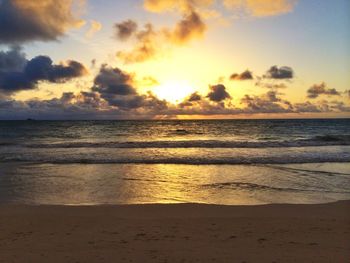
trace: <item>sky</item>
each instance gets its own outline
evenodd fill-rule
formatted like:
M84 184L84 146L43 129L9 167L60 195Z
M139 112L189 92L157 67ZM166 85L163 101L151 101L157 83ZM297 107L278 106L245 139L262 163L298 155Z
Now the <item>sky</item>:
M235 118L327 118L350 117L350 1L346 0L131 0L127 1L111 0L41 0L0 0L0 119L162 119Z

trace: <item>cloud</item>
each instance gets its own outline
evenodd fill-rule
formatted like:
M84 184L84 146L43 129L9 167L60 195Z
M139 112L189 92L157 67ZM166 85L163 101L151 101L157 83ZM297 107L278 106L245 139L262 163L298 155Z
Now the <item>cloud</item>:
M70 93L63 93L61 97L48 100L31 100L27 101L5 100L0 100L0 119L25 119L29 118L40 119L61 119L65 120L70 119L133 119L151 119L161 112L167 109L163 101L159 101L150 94L145 97L142 107L138 108L129 107L129 105L124 105L128 107L117 107L110 105L100 97L99 93L95 92L81 92L76 94Z
M38 100L20 101L4 99L0 99L0 119L24 119L28 118L43 119L150 119L161 116L166 116L170 118L180 115L202 115L206 116L219 115L262 114L260 113L271 114L278 114L290 113L294 114L303 113L318 113L335 112L350 113L350 106L340 101L323 101L316 103L307 102L291 104L291 103L282 99L279 94L270 92L257 96L245 95L241 100L243 107L236 107L231 104L226 107L221 103L211 103L208 98L202 98L191 103L186 100L188 104L184 103L177 105L171 105L164 101L160 100L154 95L150 93L145 95L135 94L134 100L130 99L130 95L120 96L118 103L111 103L102 98L99 92L92 91L76 93L63 93L61 97L48 100Z
M256 85L259 86L273 90L284 89L288 88L287 87L285 83L267 83L257 82Z
M207 8L212 7L214 3L218 2L223 4L226 9L232 12L237 11L242 11L246 14L251 16L260 17L272 16L284 14L292 11L294 8L297 2L296 0L222 0L218 1L210 0L144 0L144 8L151 12L155 12L159 13L163 12L178 11L183 12L193 7L198 8Z
M350 107L339 101L334 101L330 102L324 101L317 103L313 103L307 102L294 104L286 100L276 91L268 91L268 92L258 96L254 95L249 95L247 94L241 98L241 106L237 107L232 102L224 106L222 102L213 104L207 97L195 102L189 102L188 97L180 104L174 107L168 109L162 114L177 115L219 115L260 114L290 114L309 113L344 112L342 113L350 112Z
M345 93L350 100L350 90L346 90Z
M0 43L9 44L40 40L45 41L55 40L59 37L65 34L68 29L80 27L84 22L80 19L76 17L72 10L73 10L74 5L81 4L83 1L73 0L62 0L58 1L52 0L42 0L38 1L32 0L2 0L0 3Z
M134 33L136 39L136 43L132 49L128 51L121 51L117 52L117 57L125 63L136 63L143 62L150 59L154 58L160 53L162 48L159 44L163 41L159 39L159 35L153 28L153 24L145 24L144 29Z
M175 23L174 27L165 27L157 29L150 23L145 24L142 30L138 30L138 24L134 21L129 19L120 23L115 24L116 34L117 38L123 41L133 39L135 42L134 46L129 50L117 51L117 57L125 63L138 63L159 57L163 54L165 49L171 49L175 46L179 46L184 45L195 39L202 38L207 30L207 26L197 9L197 8L210 5L214 2L211 0L181 0L177 1L169 0L145 0L144 5L145 9L152 12L178 11L181 15L181 19Z
M142 86L146 86L151 87L160 85L159 81L153 77L151 76L146 76L145 78L144 76L140 82Z
M226 91L226 87L224 85L220 84L216 85L210 86L210 90L211 90L207 96L211 101L217 102L221 102L227 99L229 99L231 98L230 94Z
M103 113L106 109L108 111L106 103L98 97L97 93L83 92L76 94L70 92L68 93L63 93L61 97L48 100L35 100L24 101L6 100L0 101L0 108L6 109L6 113L0 112L0 119L25 119L29 118L42 119L90 119L98 115L99 112ZM112 116L111 111L108 115ZM99 116L103 118L103 114Z
M214 18L223 19L221 13L215 9L217 5L213 5L219 1L209 0L144 0L144 6L145 10L156 13L171 12L179 13L182 17L173 27L165 27L157 30L152 24L146 24L144 30L138 31L138 26L136 22L130 19L116 24L115 25L117 39L124 41L133 38L137 41L130 50L122 50L117 52L117 57L125 63L138 63L157 58L163 54L165 49L171 49L178 45L183 45L187 44L195 39L199 39L204 37L208 27L206 19L216 17ZM234 7L247 8L252 15L261 16L275 15L292 10L294 6L295 1L281 0L270 1L256 0L235 0L229 1L222 0L225 6L231 10ZM281 68L282 71L286 68Z
M283 89L287 88L286 81L286 80L290 80L294 78L294 72L292 68L290 67L285 66L281 67L276 66L272 66L263 76L257 76L256 78L257 80L255 84L257 86L270 89L273 90ZM277 82L279 79L279 83Z
M307 102L299 103L294 104L294 109L295 107L296 112L300 112L302 113L307 112L311 113L312 112L321 112L321 110L317 105L313 104L308 101Z
M214 2L213 0L144 0L144 8L149 11L152 12L158 12L156 13L174 11L186 12L190 9L202 7L207 7L211 6Z
M204 34L207 28L207 27L201 18L199 14L192 10L191 11L191 12L185 15L184 15L183 19L178 22L173 30L167 37L175 43L181 44L186 43L192 40L192 39L199 38L203 37Z
M120 23L116 23L114 27L116 31L116 36L119 40L123 40L123 41L128 39L134 34L137 32L138 25L137 24L135 21L129 19Z
M254 79L252 72L248 70L245 71L239 74L237 73L232 74L230 77L231 80L240 80L238 81L246 80L250 80Z
M259 17L274 16L283 14L291 12L294 8L297 2L296 0L223 0L224 6L231 10L237 10L242 11L247 14L251 16Z
M96 77L94 81L94 85L91 91L98 93L100 97L104 99L108 104L108 105L116 107L122 110L138 109L142 108L150 110L151 109L162 109L167 107L167 103L157 98L151 93L144 95L138 93L136 89L133 85L134 81L133 75L127 73L118 68L113 68L106 65L102 65L99 73Z
M195 92L193 93L186 98L184 99L185 100L178 105L183 108L185 107L189 107L193 106L194 103L198 103L202 101L202 96L197 92Z
M344 102L340 101L334 101L330 102L330 107L332 111L345 112L350 112L350 106L345 104Z
M55 65L49 57L45 56L38 56L30 60L25 59L25 54L21 52L20 48L15 47L8 51L0 53L0 92L10 95L21 90L26 90L35 89L40 81L46 81L54 83L60 83L65 82L71 79L85 75L87 72L86 68L81 63L70 60L63 64Z
M336 96L340 96L340 94L336 89L332 88L333 89L327 88L327 85L323 82L319 84L315 84L308 89L307 92L307 97L311 99L314 99L320 96L321 95Z
M294 77L294 73L292 68L286 66L278 68L277 66L272 66L267 72L264 76L264 78L273 79L291 79Z
M49 57L38 56L30 60L26 59L24 54L19 47L13 47L9 50L0 52L0 119L32 118L41 119L146 119L162 116L171 118L180 115L202 115L206 116L217 115L266 114L331 113L350 113L350 106L341 101L332 101L320 100L312 102L291 103L283 98L283 94L279 92L278 88L272 88L262 95L251 95L247 94L240 100L240 104L235 105L225 86L221 84L210 86L210 91L206 96L194 91L178 105L160 99L152 92L140 93L137 86L144 85L148 80L151 84L157 81L150 77L138 79L136 75L108 65L102 65L94 80L94 83L90 90L77 93L63 93L61 97L45 100L34 99L26 101L17 101L8 96L19 90L35 89L40 81L46 81L56 83L62 83L68 80L85 74L86 70L83 65L75 61L69 61L63 64L54 64ZM322 94L331 95L341 95L337 90L327 88L326 84L323 83L311 86L309 93L317 97Z
M118 68L111 68L106 65L102 65L99 74L95 78L93 91L97 91L101 94L105 95L109 94L118 95L131 95L136 94L136 90L131 86L132 80L132 76L122 71Z
M191 102L199 101L203 98L202 97L198 92L195 92L193 93L189 96L188 101Z
M165 27L158 30L154 28L153 24L145 24L143 29L138 30L138 24L132 20L128 20L115 24L116 33L117 39L124 41L132 38L136 41L131 50L117 52L117 57L125 63L140 63L155 58L161 54L162 54L164 48L171 48L175 45L183 45L195 39L200 38L203 36L206 30L206 26L199 15L193 10L191 10L187 13L183 14L183 18L172 28Z
M15 46L10 49L11 50L5 51L0 51L0 72L4 72L19 71L23 70L24 67L27 61L25 57L25 54L21 52L21 48L19 46Z
M57 83L65 82L68 80L82 76L87 74L86 68L80 62L70 60L63 64L54 65L52 59L46 56L38 56L28 61L26 66L24 72L28 78L32 81L39 81L46 80L50 82Z
M88 30L85 35L86 35L87 38L91 38L98 32L102 29L102 24L100 22L93 20L90 21L90 26Z
M281 99L278 95L276 91L270 91L261 96L257 96L245 95L241 100L241 104L246 105L246 109L245 110L246 112L255 113L285 113L292 112L293 107L290 102Z
M275 91L268 91L266 94L266 99L267 97L268 101L273 102L280 102L281 100L278 96L277 92Z

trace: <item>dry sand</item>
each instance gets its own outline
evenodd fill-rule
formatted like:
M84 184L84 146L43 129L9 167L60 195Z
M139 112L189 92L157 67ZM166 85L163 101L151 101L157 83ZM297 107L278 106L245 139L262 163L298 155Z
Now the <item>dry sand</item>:
M101 262L301 262L350 262L350 201L344 201L331 204L315 205L223 206L201 205L188 204L172 205L95 206L87 207L41 206L0 206L0 262L8 263L15 262L35 263L42 262L76 263Z

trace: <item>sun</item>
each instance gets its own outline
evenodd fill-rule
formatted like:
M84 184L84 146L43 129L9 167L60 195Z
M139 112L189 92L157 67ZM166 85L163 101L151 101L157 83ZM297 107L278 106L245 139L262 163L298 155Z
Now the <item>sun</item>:
M169 80L162 83L153 89L154 93L161 99L164 99L170 102L175 103L179 103L186 97L192 93L196 90L186 81L173 80Z

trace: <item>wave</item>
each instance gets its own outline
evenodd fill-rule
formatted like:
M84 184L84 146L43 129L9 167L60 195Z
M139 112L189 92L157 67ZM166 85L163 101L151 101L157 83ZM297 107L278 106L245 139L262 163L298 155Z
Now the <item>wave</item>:
M269 164L287 164L310 163L339 162L350 162L350 153L348 154L336 154L292 156L284 155L286 156L268 156L264 157L262 156L256 157L252 156L238 157L240 156L232 157L199 156L191 157L155 157L153 158L140 156L128 157L119 156L107 158L94 156L85 158L70 156L56 156L53 158L42 156L20 156L4 157L0 158L0 162L22 162L39 163L62 164L172 164L195 165L240 165L238 164L246 165Z
M321 174L327 176L337 176L335 175L342 176L350 176L350 174L349 173L335 172L332 171L332 172L316 170L312 170L288 167L279 166L273 165L265 165L265 167L268 167L274 169L281 170L298 173L298 174L302 175L306 175L315 174L319 175Z
M327 135L323 136L316 136L310 139L282 140L284 141L234 141L212 140L177 140L173 141L169 140L155 141L135 141L117 142L113 141L105 142L74 142L52 143L33 143L31 144L1 143L0 146L17 146L31 148L261 148L292 147L301 147L324 146L331 146L350 145L350 135Z
M216 183L201 185L206 188L225 189L236 189L257 190L280 191L287 192L285 191L300 192L319 192L338 193L350 193L349 191L329 191L331 190L316 188L318 189L309 188L299 189L301 188L281 187L277 187L252 183L242 182L225 182L221 183Z

